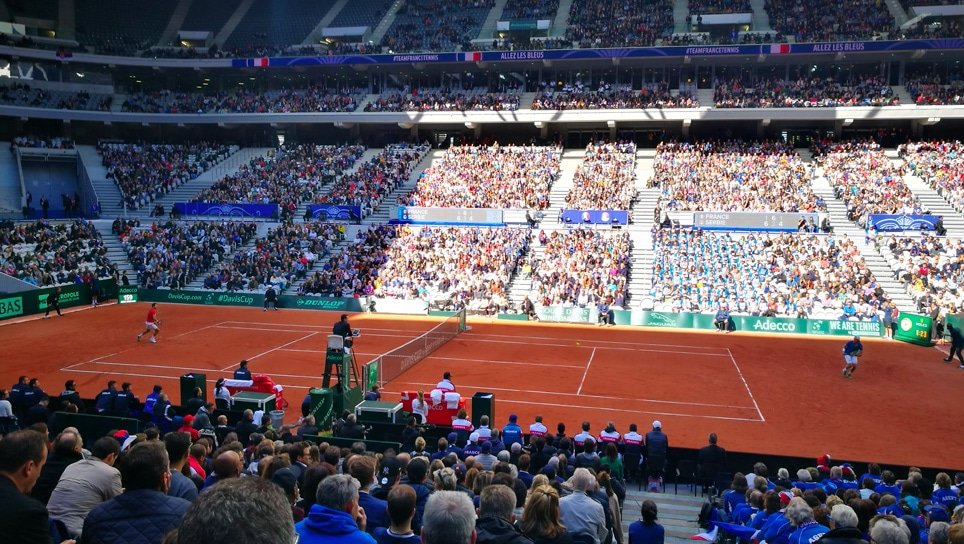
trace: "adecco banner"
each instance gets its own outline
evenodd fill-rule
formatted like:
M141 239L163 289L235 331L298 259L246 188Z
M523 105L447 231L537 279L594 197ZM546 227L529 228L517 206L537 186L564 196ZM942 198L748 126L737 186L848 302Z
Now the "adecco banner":
M763 333L782 333L824 336L847 336L884 337L883 324L876 322L783 318L771 318L748 316L731 316L731 325L733 330ZM630 311L614 310L616 325L626 325L661 328L710 330L714 328L714 314L678 313L634 310ZM597 323L598 312L593 308L551 306L537 309L540 320L575 323Z
M140 301L223 306L264 307L264 295L257 293L231 293L223 292L154 290L142 289L137 293ZM356 298L300 297L281 294L278 298L278 308L296 308L331 311L361 312L361 304Z

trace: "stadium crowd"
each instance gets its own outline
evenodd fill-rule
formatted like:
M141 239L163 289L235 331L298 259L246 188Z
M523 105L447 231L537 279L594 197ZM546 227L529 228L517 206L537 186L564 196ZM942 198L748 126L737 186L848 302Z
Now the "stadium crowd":
M562 149L558 146L502 146L496 143L490 146L478 145L452 146L444 156L421 174L415 190L405 198L405 204L412 206L481 208L515 208L544 209L548 207L548 198L551 184L559 177Z
M673 11L672 2L665 0L626 0L622 2L614 2L607 0L588 0L572 3L566 30L566 39L572 42L577 42L583 48L594 47L652 46L659 40L668 36L673 25Z
M714 101L717 108L824 107L872 106L899 106L899 99L884 79L878 76L869 76L842 83L830 78L801 78L789 81L781 79L760 79L752 83L739 79L714 82Z
M18 136L14 138L11 144L11 149L18 148L49 149L75 149L75 143L70 138L54 137L39 137L31 135L25 136Z
M108 258L105 246L93 223L83 220L59 223L40 221L31 223L6 221L0 222L0 272L32 285L40 287L68 284L91 283L94 278L108 278L115 275L116 267Z
M348 169L361 157L366 149L360 145L327 145L299 144L282 146L270 154L252 159L235 173L224 177L194 196L192 201L199 202L240 203L278 203L284 211L293 212L299 202L310 202L318 196L326 182Z
M635 169L636 144L631 142L588 144L584 159L574 175L573 185L566 197L566 208L581 210L610 209L629 210L637 195Z
M816 160L833 189L837 198L843 200L847 207L848 219L864 228L868 223L870 214L918 214L923 212L920 203L903 180L906 167L904 163L896 164L886 156L879 144L870 139L844 142L819 141L814 144Z
M78 92L57 90L50 90L18 83L13 83L9 85L0 85L0 103L8 105L52 109L110 111L112 95L92 94L85 91Z
M900 237L894 234L885 237L879 234L876 240L877 247L885 257L893 270L896 279L900 280L917 305L917 309L922 313L929 314L937 307L939 320L942 324L947 315L957 314L964 306L964 292L959 288L964 278L962 271L962 256L964 256L964 244L958 239L927 235L920 237Z
M239 222L179 222L153 223L148 227L139 227L132 221L115 220L113 227L122 243L137 277L137 285L151 289L165 288L182 289L224 258L228 254L236 250L256 236L258 224Z
M383 149L378 155L357 168L355 172L339 177L328 192L315 197L314 202L324 204L347 205L355 205L362 207L362 216L366 217L372 213L390 193L403 185L410 177L413 169L422 159L429 150L429 144L392 144Z
M532 20L547 19L551 20L555 19L559 6L559 0L513 0L508 2L502 13L503 20Z
M688 6L691 14L717 14L740 13L747 13L752 12L749 0L688 0Z
M107 179L113 179L120 189L128 209L135 210L145 206L182 184L195 178L236 152L239 147L203 141L191 143L172 144L125 143L106 141L100 141L96 147L107 172Z
M807 168L792 146L778 142L750 142L733 140L694 143L664 142L658 145L651 185L659 187L661 193L659 205L660 210L701 211L762 211L803 212L826 211L826 205L809 185Z
M354 112L363 93L360 89L332 89L321 86L312 86L307 88L260 91L249 89L238 89L211 94L174 92L169 90L132 93L127 96L122 106L123 111L145 113L287 113L314 112Z
M475 38L488 13L495 4L495 0L409 0L397 14L395 21L382 39L382 46L393 52L434 51L455 51L457 46L469 51L470 41Z
M932 78L913 78L906 81L905 86L907 90L913 98L916 104L921 105L960 105L964 104L964 84L959 80L955 80L949 85L942 85L939 81Z
M819 0L805 5L791 0L765 0L765 7L772 27L785 35L795 36L797 42L814 42L860 40L870 39L878 34L895 31L894 20L885 3L878 0L858 0L843 3L830 0Z
M270 285L276 288L277 292L282 292L299 280L304 279L317 261L328 255L334 246L344 239L344 225L332 223L304 223L300 224L284 224L269 231L265 237L256 239L253 247L240 249L231 257L216 264L206 276L203 283L204 289L236 291L263 292Z
M416 89L408 92L396 92L381 96L367 104L364 109L365 112L442 111L516 111L519 107L520 93L513 90L502 92L489 92L484 88L469 89L462 91L444 88Z
M956 209L960 211L964 210L964 145L959 141L925 141L902 144L898 148L898 152L907 164L909 172L919 177L934 189Z
M566 84L557 89L554 84L543 83L541 92L534 99L530 107L534 110L627 109L658 108L690 108L700 106L695 94L681 89L677 95L672 95L667 84L663 83L645 86L638 91L626 87L614 86L602 81L595 91L581 82L572 84Z
M628 232L606 232L583 228L563 232L555 231L548 235L542 230L537 239L545 251L540 261L529 263L532 270L532 295L535 302L544 306L555 305L577 306L583 308L603 303L620 308L625 307L628 298L627 279L631 256L631 241Z
M845 236L804 234L718 233L696 229L659 229L655 234L653 283L649 293L651 308L659 311L716 313L720 308L746 315L834 319L879 320L878 312L888 297L867 267L854 242Z

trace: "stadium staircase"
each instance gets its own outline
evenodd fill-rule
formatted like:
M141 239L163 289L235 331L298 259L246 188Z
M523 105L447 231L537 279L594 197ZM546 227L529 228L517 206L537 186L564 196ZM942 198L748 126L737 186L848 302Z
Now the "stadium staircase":
M765 8L765 0L751 0L750 3L752 11L751 24L751 30L759 32L768 32L772 31L768 14Z
M549 207L545 210L541 225L545 228L564 228L565 225L559 222L560 211L566 206L566 197L573 186L574 177L585 156L585 151L581 149L564 149L561 157L559 178L551 185L549 197Z
M563 37L565 36L568 25L569 16L574 0L560 0L558 9L552 23L549 35L551 37Z
M178 31L182 29L188 13L194 0L179 0L179 1L173 12L170 20L169 20L156 45L163 47L174 43L178 35Z
M413 166L408 180L396 189L387 195L375 209L373 213L362 222L367 225L388 223L391 219L391 215L394 205L398 198L409 193L415 189L418 180L421 173L444 155L444 150L432 150L430 149L421 160Z
M895 18L895 24L898 28L909 20L909 16L900 3L899 0L885 0L885 3L890 13Z
M687 485L683 485L677 490L672 489L674 484L667 484L666 493L653 493L637 490L637 484L630 482L627 485L627 493L622 512L622 529L625 537L624 542L628 542L628 528L634 522L640 519L640 506L644 500L652 500L657 504L658 516L658 521L664 528L664 544L692 544L691 537L701 532L697 522L701 507L705 500L702 496L693 496L692 488Z
M540 93L532 92L525 92L520 95L519 109L531 109L532 104L536 97Z
M134 212L126 212L123 203L123 195L115 183L107 178L107 169L103 166L101 157L97 152L96 147L91 145L77 145L78 154L86 170L102 210L101 217L112 219L134 214Z
M326 14L319 22L317 26L309 33L301 43L301 45L316 45L319 41L322 35L322 31L331 24L337 16L347 4L349 0L337 0Z
M507 0L496 0L494 6L489 12L487 17L481 28L480 32L476 39L485 40L492 40L496 37L497 23L501 17L504 9L507 3Z
M964 217L956 210L940 195L920 178L916 176L908 174L903 179L912 192L919 200L923 209L934 215L939 215L943 217L944 226L947 230L947 237L960 238L964 237Z
M696 94L700 107L714 107L715 103L715 94L714 89L697 89Z
M154 205L161 204L168 213L175 202L188 202L199 192L210 187L217 181L227 176L237 173L240 168L254 158L263 156L275 148L245 148L237 151L196 178L177 187L170 192L155 201ZM145 216L149 216L153 205L137 210Z
M16 157L10 150L11 141L0 142L0 216L22 217L22 203L20 185L20 175ZM34 206L38 204L40 196L35 196Z
M636 186L639 192L632 208L633 223L627 227L632 241L631 262L627 293L629 303L641 301L650 288L652 281L654 257L652 234L655 212L659 198L659 190L655 188L647 188L654 172L655 149L638 149L636 159Z
M238 7L224 25L217 33L214 38L214 42L222 47L241 22L254 3L254 0L242 0Z
M362 156L357 160L347 169L340 174L337 178L349 175L355 173L361 165L366 163L377 156L383 149L366 149ZM312 202L301 202L298 207L294 219L296 223L303 218L308 205ZM318 196L326 195L334 188L334 182L322 188Z
M93 221L94 226L104 242L105 247L107 251L107 257L116 267L119 275L126 272L131 285L137 285L137 276L132 267L126 252L119 238L111 231L112 227L113 215L111 219L102 219Z
M518 309L525 296L530 294L532 289L532 275L522 275L521 271L518 267L507 285L507 297L509 302L510 308ZM529 247L526 252L520 260L520 265L527 261L535 267L535 263L541 260L544 254L544 249L538 242L535 236L531 235Z
M916 305L902 284L894 278L894 272L884 258L876 250L872 243L868 243L866 232L848 219L846 207L842 200L836 198L828 180L823 176L822 169L815 169L812 181L814 192L825 200L835 236L845 235L854 242L863 257L868 269L872 272L879 284L890 298L897 306L900 311L907 312L916 312ZM805 162L809 162L810 153L800 153Z
M398 11L405 4L405 0L396 0L388 9L384 16L372 32L368 39L368 41L377 45L381 43L385 35L391 27L397 16Z
M901 105L912 105L916 103L912 95L907 91L906 87L902 86L891 86L891 88L894 93L898 98Z
M674 33L685 33L690 31L691 26L689 22L689 11L688 0L673 0L673 11Z

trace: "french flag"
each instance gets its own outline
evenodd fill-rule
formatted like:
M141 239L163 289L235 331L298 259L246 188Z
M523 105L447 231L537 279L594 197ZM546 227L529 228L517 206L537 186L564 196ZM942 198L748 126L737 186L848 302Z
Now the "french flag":
M467 52L469 53L464 53L463 58L464 61L477 62L481 61L482 57L481 52Z
M251 60L252 66L257 67L269 67L270 62L268 57L263 57L257 58Z
M790 43L783 43L779 44L770 44L770 54L788 54L790 51Z
M719 527L714 526L712 530L710 531L697 534L690 537L690 540L700 541L707 542L715 542L718 540L719 532Z

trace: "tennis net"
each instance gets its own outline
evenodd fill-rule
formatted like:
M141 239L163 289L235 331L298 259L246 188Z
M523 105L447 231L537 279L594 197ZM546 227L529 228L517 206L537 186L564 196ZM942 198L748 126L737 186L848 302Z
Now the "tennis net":
M447 318L435 327L416 338L401 346L380 356L366 365L366 388L370 388L376 380L370 374L375 368L377 372L377 382L380 387L397 377L410 368L430 355L439 348L465 330L466 311L463 309Z

